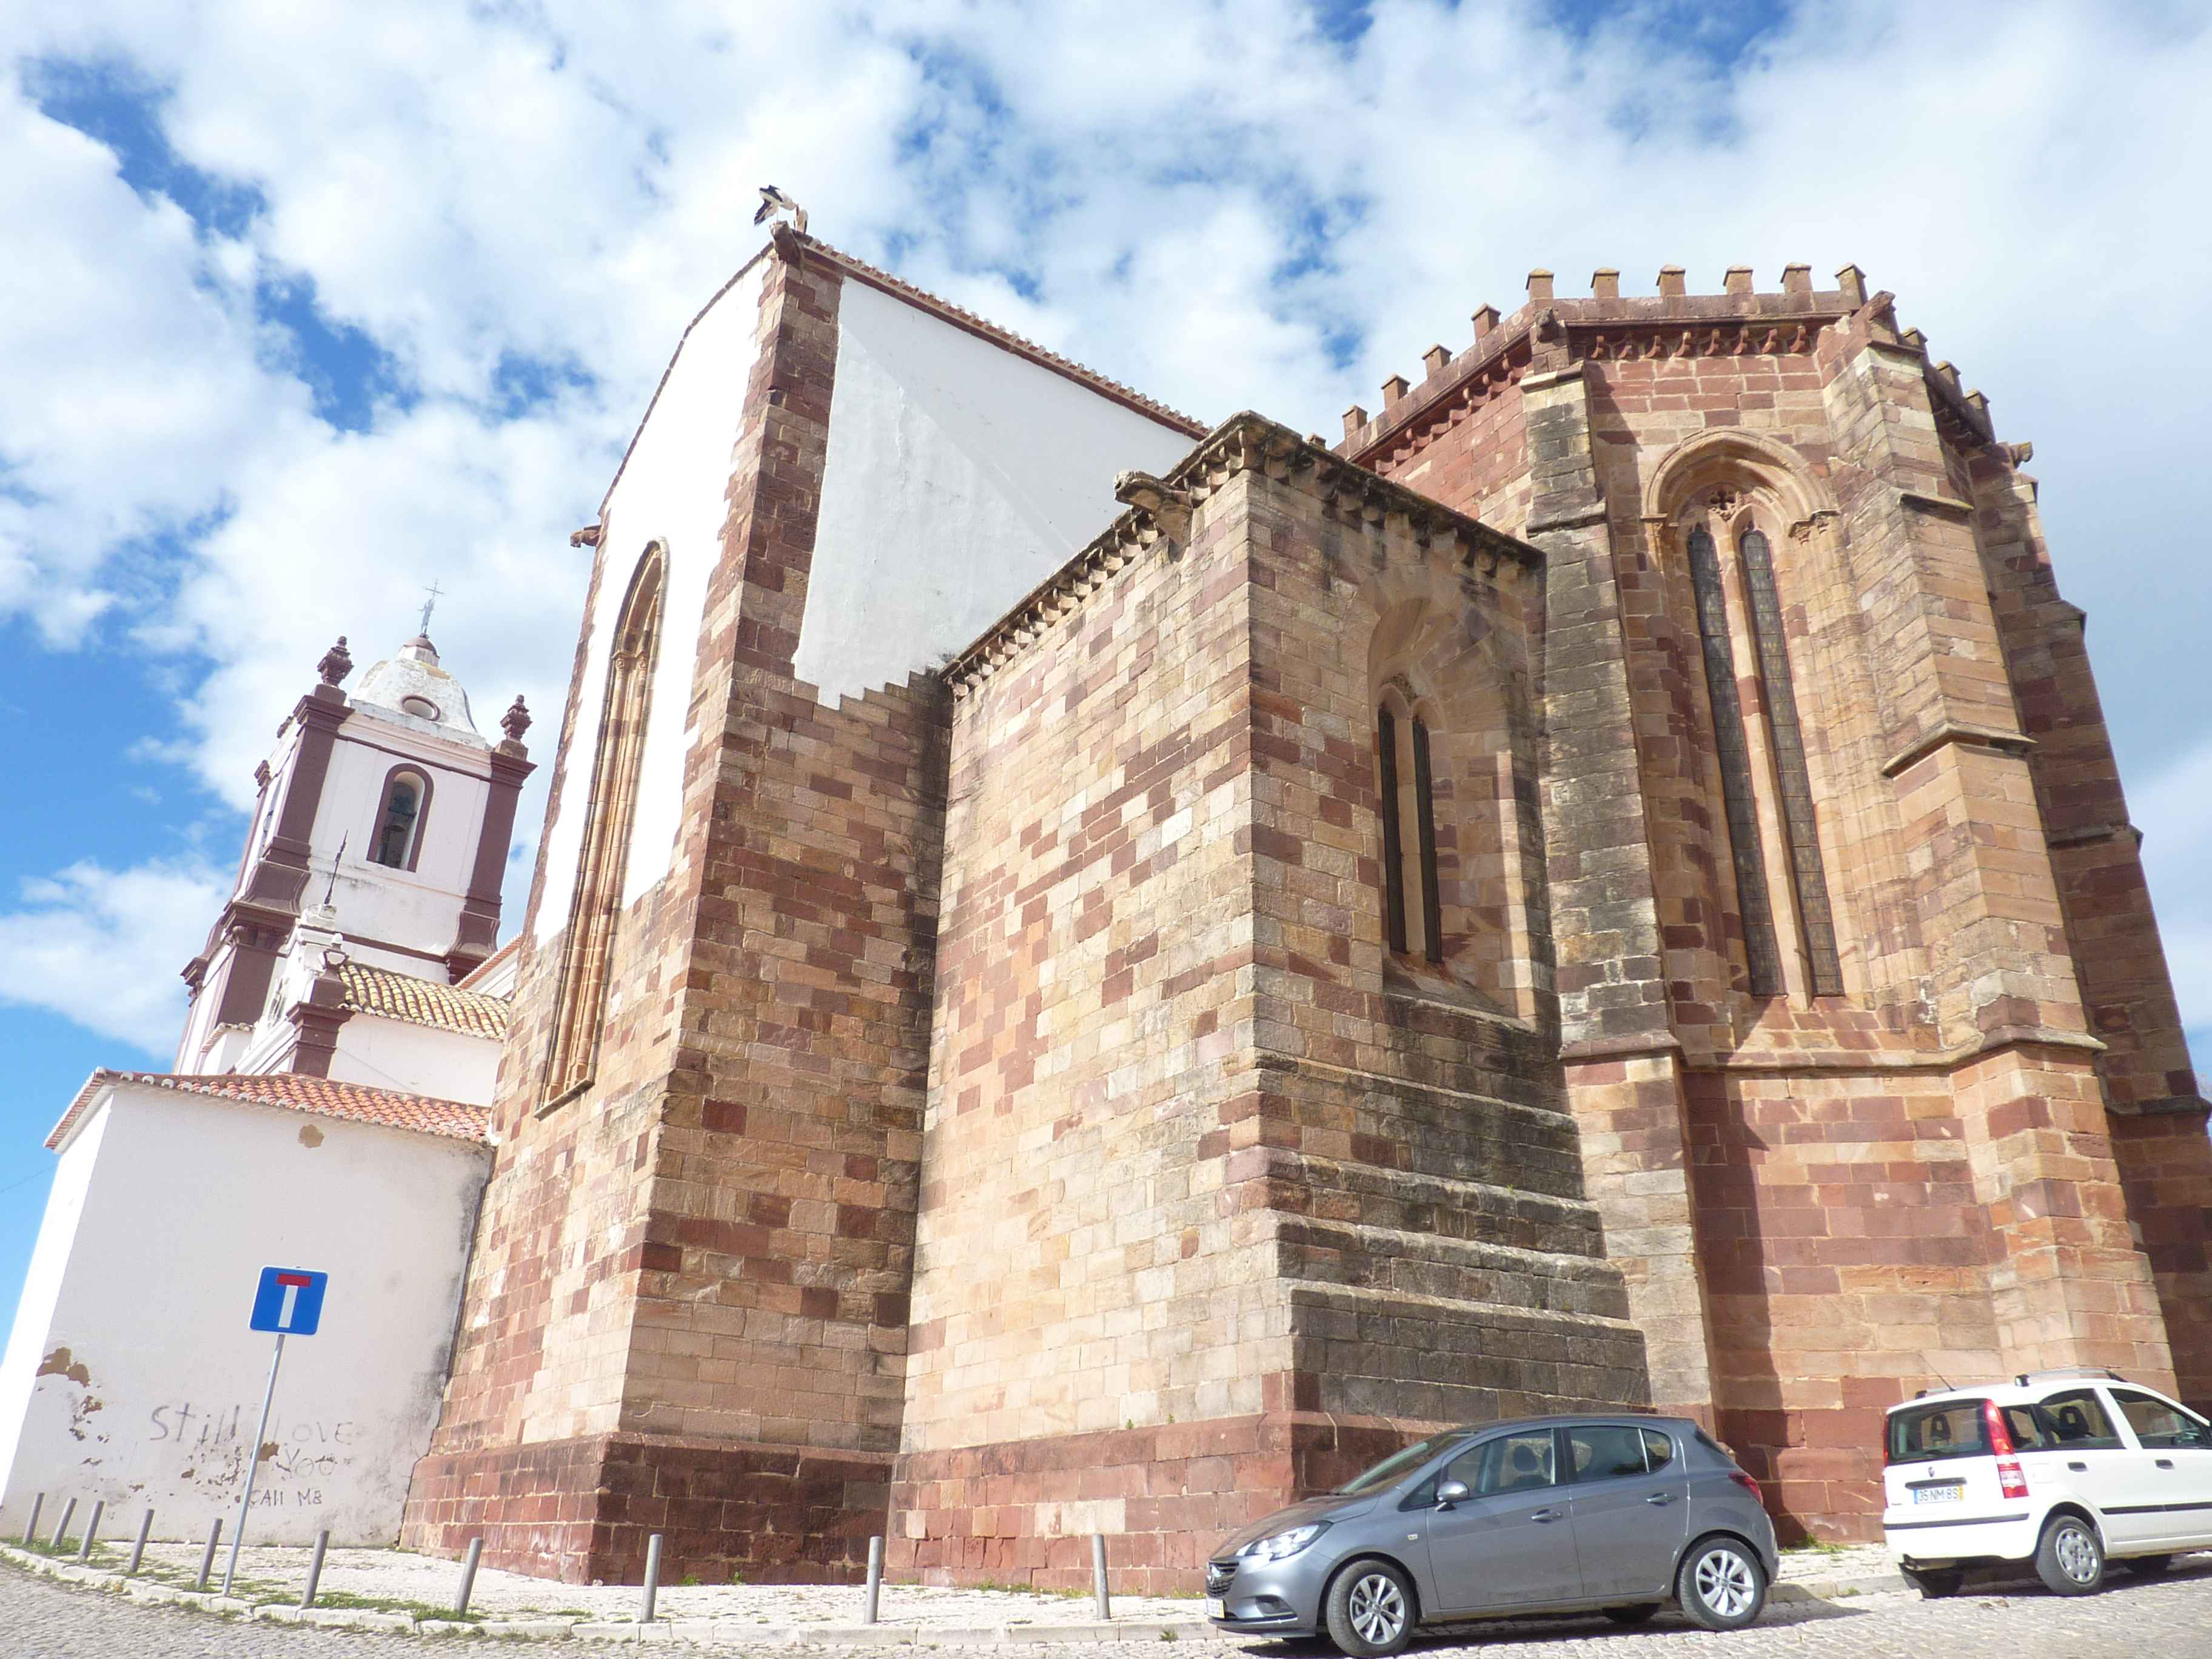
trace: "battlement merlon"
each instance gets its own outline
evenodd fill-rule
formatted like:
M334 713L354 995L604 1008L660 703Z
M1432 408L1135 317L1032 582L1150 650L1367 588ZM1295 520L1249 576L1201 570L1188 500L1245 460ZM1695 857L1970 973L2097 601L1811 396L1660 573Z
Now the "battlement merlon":
M1854 264L1841 269L1832 289L1815 289L1808 264L1785 265L1779 291L1757 292L1751 266L1729 267L1721 293L1689 295L1682 266L1662 267L1656 295L1622 297L1618 270L1604 267L1594 272L1589 297L1559 295L1553 272L1538 267L1528 274L1527 302L1509 316L1486 304L1473 313L1474 343L1455 354L1438 345L1423 355L1425 374L1417 383L1395 374L1382 383L1382 406L1372 415L1361 404L1346 409L1337 455L1365 465L1388 446L1448 415L1456 402L1516 379L1535 364L1538 347L1545 348L1549 368L1583 362L1809 351L1819 331L1860 316L1872 337L1920 353L1931 398L1956 418L1970 442L1997 445L1986 397L1964 386L1951 363L1927 363L1926 338L1918 330L1897 330L1891 293L1870 291L1864 272Z

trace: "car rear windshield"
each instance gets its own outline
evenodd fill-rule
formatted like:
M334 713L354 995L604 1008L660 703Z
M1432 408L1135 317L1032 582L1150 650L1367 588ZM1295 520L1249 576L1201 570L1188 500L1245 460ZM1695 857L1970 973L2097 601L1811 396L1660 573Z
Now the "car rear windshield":
M1985 1429L1984 1400L1969 1398L1904 1407L1892 1412L1888 1417L1887 1462L1893 1463L1986 1455L1990 1449Z

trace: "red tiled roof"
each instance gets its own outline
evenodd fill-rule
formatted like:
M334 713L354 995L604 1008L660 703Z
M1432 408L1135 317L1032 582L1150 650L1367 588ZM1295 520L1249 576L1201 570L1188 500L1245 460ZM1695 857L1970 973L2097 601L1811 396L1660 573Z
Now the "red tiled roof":
M48 1149L56 1148L105 1086L127 1084L285 1109L336 1119L360 1121L447 1138L488 1144L490 1117L488 1109L463 1103L294 1073L178 1074L115 1071L104 1068L93 1073L46 1141Z
M505 999L356 962L349 962L338 971L348 1010L465 1035L499 1040L505 1036L510 1008Z

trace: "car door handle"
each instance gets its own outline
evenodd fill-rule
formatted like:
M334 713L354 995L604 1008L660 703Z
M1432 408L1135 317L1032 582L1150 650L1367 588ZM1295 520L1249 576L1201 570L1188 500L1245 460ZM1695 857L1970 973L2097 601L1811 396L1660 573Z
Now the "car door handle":
M2079 1472L2086 1472L2088 1466L2083 1462L2069 1462L2067 1466L2069 1471Z
M1648 1495L1644 1500L1649 1505L1663 1506L1673 1501L1671 1494L1662 1492Z
M2172 1460L2161 1458L2155 1461L2157 1468L2171 1470L2174 1466Z
M1560 1518L1560 1512L1552 1509L1544 1509L1531 1513L1528 1519L1537 1523L1547 1523Z

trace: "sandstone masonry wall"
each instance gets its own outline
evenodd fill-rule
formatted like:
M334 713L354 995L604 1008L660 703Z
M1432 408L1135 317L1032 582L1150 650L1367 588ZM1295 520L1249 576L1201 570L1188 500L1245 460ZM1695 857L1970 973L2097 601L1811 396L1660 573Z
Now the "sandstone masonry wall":
M1532 275L1529 305L1394 396L1379 421L1349 422L1346 453L1474 495L1474 468L1428 464L1456 444L1455 388L1508 378L1521 390L1533 484L1527 531L1552 567L1546 781L1564 1052L1591 1190L1651 1349L1654 1396L1711 1419L1765 1477L1787 1527L1870 1536L1880 1465L1870 1425L1952 1357L1969 1373L2070 1362L2115 1364L2150 1382L2170 1375L2166 1325L2180 1319L2175 1352L2200 1352L2189 1291L2203 1281L2202 1205L2151 1214L2186 1183L2187 1137L2121 1136L2146 1162L2127 1190L2167 1291L2163 1321L2130 1227L2113 1144L2080 987L2101 971L2130 1060L2112 1100L2183 1075L2139 883L2054 811L2124 823L2085 672L2067 662L2039 544L2021 512L2012 455L1989 438L1985 413L1849 269L1828 291L1793 266L1775 295L1732 270L1725 294L1694 297L1669 270L1656 299L1622 300L1609 272L1589 300L1556 296L1547 272ZM1752 996L1697 616L1680 540L1692 510L1729 545L1748 526L1771 545L1847 994L1810 994L1777 788L1759 786L1758 832L1786 958L1787 994ZM1745 594L1731 588L1728 612L1754 778L1776 774ZM1595 784L1610 719L1632 732L1636 781ZM2064 761L2034 753L2044 732L2062 726Z

